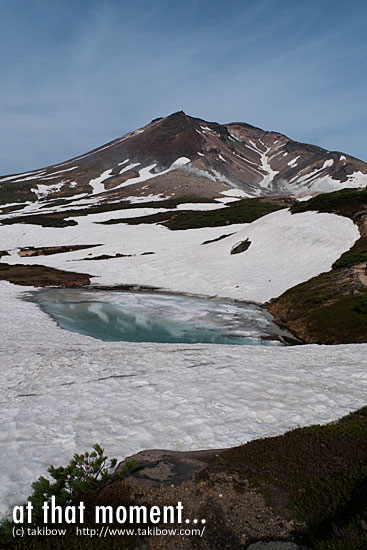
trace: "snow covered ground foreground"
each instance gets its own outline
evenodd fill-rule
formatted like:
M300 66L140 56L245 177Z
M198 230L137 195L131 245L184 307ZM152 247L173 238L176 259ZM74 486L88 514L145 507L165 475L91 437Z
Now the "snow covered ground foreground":
M259 437L279 434L292 427L331 421L365 404L367 385L367 345L276 347L247 346L113 343L100 341L61 329L33 303L19 299L27 289L0 282L1 371L0 392L1 451L0 456L0 517L8 513L13 505L24 501L31 490L30 483L46 471L48 464L67 464L73 453L88 450L96 441L104 445L107 455L120 458L146 448L197 449L223 447L238 444Z

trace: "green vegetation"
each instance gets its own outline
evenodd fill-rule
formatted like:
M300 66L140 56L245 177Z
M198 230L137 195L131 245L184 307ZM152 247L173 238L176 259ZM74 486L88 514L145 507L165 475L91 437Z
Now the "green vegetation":
M104 455L104 451L100 445L95 444L91 453L87 452L81 455L75 454L73 458L65 468L61 466L56 468L51 465L47 470L54 482L42 476L38 480L32 484L33 492L29 499L33 506L33 517L35 525L42 524L43 513L42 508L44 502L49 501L51 496L55 496L55 504L64 507L72 502L78 494L94 491L99 486L110 478L110 470L116 467L117 459L110 459Z
M367 462L367 406L347 416L337 423L321 426L317 425L291 431L281 436L256 440L241 446L224 451L210 461L210 469L235 473L246 479L262 493L270 506L278 512L282 511L305 524L298 534L300 541L314 546L319 550L361 550L367 547Z
M137 218L114 219L100 223L109 225L110 224L125 223L135 225L142 223L160 223L168 228L172 230L180 230L222 226L233 224L250 223L263 216L286 207L284 203L280 201L274 201L270 202L255 198L257 199L244 199L234 202L222 209L207 211L174 211L164 212Z
M130 225L149 224L149 223L153 224L157 223L164 222L170 219L170 217L174 215L175 211L169 211L167 212L162 212L154 214L149 215L130 218L114 219L109 220L102 222L96 222L102 225L127 224Z
M37 199L36 194L31 191L30 186L28 181L15 183L12 181L1 183L0 188L0 204L17 203L15 202L23 203L26 201L32 201Z
M227 479L234 479L239 500L244 498L242 481L247 480L257 493L262 495L277 517L296 521L292 535L293 539L316 550L362 550L367 548L367 406L334 423L295 429L279 436L256 440L240 446L221 451L207 458L207 467L196 476L197 489L193 489L195 494L200 495L200 482L225 474ZM44 501L55 495L62 508L68 504L78 505L82 500L86 506L85 520L80 527L96 528L93 522L95 506L128 506L134 504L131 487L123 480L125 474L139 466L135 461L128 462L122 472L110 474L110 467L114 467L115 460L109 461L100 446L96 445L93 452L74 456L68 466L56 468L50 467L48 471L53 481L40 477L33 485L33 494L30 498L38 511ZM3 548L22 550L40 550L73 548L80 549L106 549L147 548L146 543L137 537L109 536L104 538L75 535L76 524L56 526L67 529L65 536L27 536L22 539L12 539L12 522L4 522L0 530L0 540ZM211 533L220 541L222 536L231 536L234 541L238 540L235 526L221 525L219 516L218 523L210 525ZM206 503L206 518L214 518L218 507L212 496ZM139 496L149 495L142 484L139 488ZM43 519L39 513L34 525L43 526ZM268 513L265 507L261 514Z
M174 210L178 205L186 202L195 203L202 203L203 199L189 196L185 197L168 199L135 204L127 201L100 204L81 209L73 209L44 214L21 215L1 220L0 224L9 225L20 223L40 225L44 227L62 227L78 225L74 218L94 214L140 208L166 208L170 211L141 217L114 219L99 223L106 224L113 224L126 223L132 225L143 223L161 223L172 230L211 227L240 223L250 223L263 216L289 206L284 201L280 200L267 201L263 199L244 199L236 201L221 209L209 211L188 211ZM216 203L215 199L205 199L206 202Z
M281 322L302 339L309 343L329 344L344 343L359 343L366 342L367 334L367 316L362 316L357 309L362 297L367 294L367 288L359 288L347 269L338 269L330 272L321 274L288 290L279 297L270 302L269 309Z
M337 214L351 218L355 221L359 220L360 216L367 212L367 189L349 189L345 188L335 192L318 195L307 201L297 202L291 208L291 212L294 214L309 211L328 212Z
M160 201L152 201L135 204L128 201L123 201L99 204L80 209L72 209L56 212L44 214L33 214L20 216L2 220L0 223L4 225L10 225L18 223L25 223L39 225L46 227L63 227L77 225L77 222L67 218L74 217L80 217L92 214L96 214L121 210L140 208L174 208L179 204L185 202L197 203L203 201L197 197L177 198L167 199ZM54 203L43 206L48 208L52 206L56 206L60 203L54 200ZM206 202L216 202L211 199L206 199Z
M15 525L12 521L3 521L0 527L0 541L3 548L7 548L23 550L33 549L84 548L90 549L99 548L128 548L128 539L134 540L134 537L110 536L105 539L76 535L75 530L76 525L44 523L42 506L46 502L50 502L51 497L55 497L55 504L63 509L67 506L73 505L77 506L82 501L85 505L85 521L78 527L95 527L93 520L95 505L128 506L130 502L130 490L121 480L129 472L136 468L137 464L134 460L128 461L117 477L113 472L117 459L108 459L100 445L95 444L92 452L86 452L81 455L76 454L66 467L58 467L50 466L48 470L51 480L42 476L32 484L33 492L29 499L33 506L32 517L32 524L25 523L23 527L31 529L39 527L66 529L66 534L62 536L38 536L26 534L24 538L13 538L12 530ZM110 485L113 479L114 483L112 492Z
M362 189L344 189L335 192L317 195L310 200L293 204L290 211L294 214L309 211L332 213L350 218L358 225L361 236L350 249L341 255L332 266L332 272L324 273L290 289L270 303L270 311L280 319L283 324L307 342L312 343L359 343L367 341L367 327L366 318L360 314L364 312L364 301L363 294L367 293L367 289L363 284L362 273L358 274L354 267L367 262L367 188Z
M65 219L67 216L64 215L64 213L55 213L53 214L40 214L30 215L15 217L10 218L1 220L1 225L10 225L22 223L28 224L39 225L46 227L52 227L59 228L78 225L76 221L71 219Z
M25 205L25 203L19 203L19 204L11 206L6 207L2 207L0 204L0 211L1 215L13 212L17 210L23 209Z
M355 253L350 250L345 253L337 260L332 264L332 269L336 269L340 268L351 267L367 261L367 250Z
M367 296L366 296L362 298L361 298L358 303L354 306L354 310L359 313L363 314L367 314Z

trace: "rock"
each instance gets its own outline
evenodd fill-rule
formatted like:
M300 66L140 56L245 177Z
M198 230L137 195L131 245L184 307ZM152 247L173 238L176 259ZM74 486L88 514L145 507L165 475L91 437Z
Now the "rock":
M185 481L194 479L196 475L207 467L207 459L213 456L219 452L218 450L200 451L191 451L183 452L167 450L146 450L129 457L119 464L116 469L117 474L121 470L128 461L134 459L137 463L137 467L124 478L130 482L134 480L142 486L150 486L177 485Z
M235 244L232 248L231 251L231 255L241 253L247 250L251 244L251 241L248 239L245 240Z

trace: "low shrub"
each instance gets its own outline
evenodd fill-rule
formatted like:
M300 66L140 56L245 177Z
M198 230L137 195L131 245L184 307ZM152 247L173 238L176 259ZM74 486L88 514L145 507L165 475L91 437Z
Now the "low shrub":
M361 298L359 302L354 308L355 311L362 314L367 314L367 298L366 296L362 298Z
M44 524L42 505L55 497L55 505L64 508L69 505L78 504L81 500L85 505L85 516L86 520L82 527L95 527L93 520L93 510L96 505L110 505L114 506L130 504L130 489L121 479L130 471L136 468L137 464L135 460L127 461L124 467L116 477L112 475L117 462L115 458L109 459L100 445L95 444L92 452L86 452L80 455L76 453L67 466L55 467L51 465L47 470L51 479L41 476L32 484L33 494L27 499L33 504L32 517L32 524L26 523L25 527L31 529L44 527L66 529L66 535L35 535L27 534L22 538L13 538L13 528L16 524L9 520L3 520L0 524L0 548L10 548L15 550L73 548L127 548L122 537L109 537L105 540L93 539L75 534L75 525L56 524L56 525Z

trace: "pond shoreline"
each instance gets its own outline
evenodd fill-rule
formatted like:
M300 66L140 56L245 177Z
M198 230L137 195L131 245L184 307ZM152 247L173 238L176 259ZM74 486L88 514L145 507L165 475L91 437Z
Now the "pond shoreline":
M173 291L145 285L130 284L128 285L100 286L90 286L73 289L50 287L28 292L24 299L34 302L46 313L51 316L60 328L108 341L130 341L199 344L205 343L225 345L269 345L277 341L285 347L304 344L290 332L277 324L273 316L264 305L254 301L221 297L217 295L211 296ZM129 313L129 300L132 296L139 295L147 297L146 307L140 307L139 313L147 316L147 320L151 322L152 311L157 321L156 304L149 303L149 298L163 298L159 323L164 333L167 328L163 324L171 319L172 324L184 328L184 332L189 332L186 327L193 328L197 334L194 339L182 340L182 335L176 340L170 336L168 340L154 339L151 335L138 337L140 324L135 307L130 304L130 312L137 317L136 331L128 337L116 335L116 327L120 320L115 318L115 324L108 319L108 315L95 313L100 318L104 317L104 333L106 337L96 336L93 332L93 318L90 327L80 331L76 324L74 328L67 327L65 310L61 316L61 323L58 317L58 312L52 311L52 303L74 309L90 302L90 296L94 294L102 294L102 300L96 303L99 308L114 307L112 318L119 312L124 315ZM115 303L108 294L129 294L128 303ZM71 314L72 324L79 318L77 309L75 315ZM222 309L226 305L235 309L224 313ZM219 338L219 333L224 329L225 340ZM186 306L183 302L184 298L193 299ZM89 310L93 308L87 306L85 314L90 317ZM111 333L106 330L108 321L110 323ZM85 302L81 297L83 292L87 293ZM76 298L75 302L70 298L75 292ZM184 318L189 314L187 325ZM205 313L205 302L209 304ZM174 298L179 300L175 307ZM214 336L208 335L208 329ZM200 309L195 312L195 305ZM229 319L232 314L233 324ZM217 309L213 302L217 302ZM205 315L203 317L203 303ZM83 319L84 326L87 319ZM169 298L173 299L171 305ZM57 294L61 297L59 301Z

